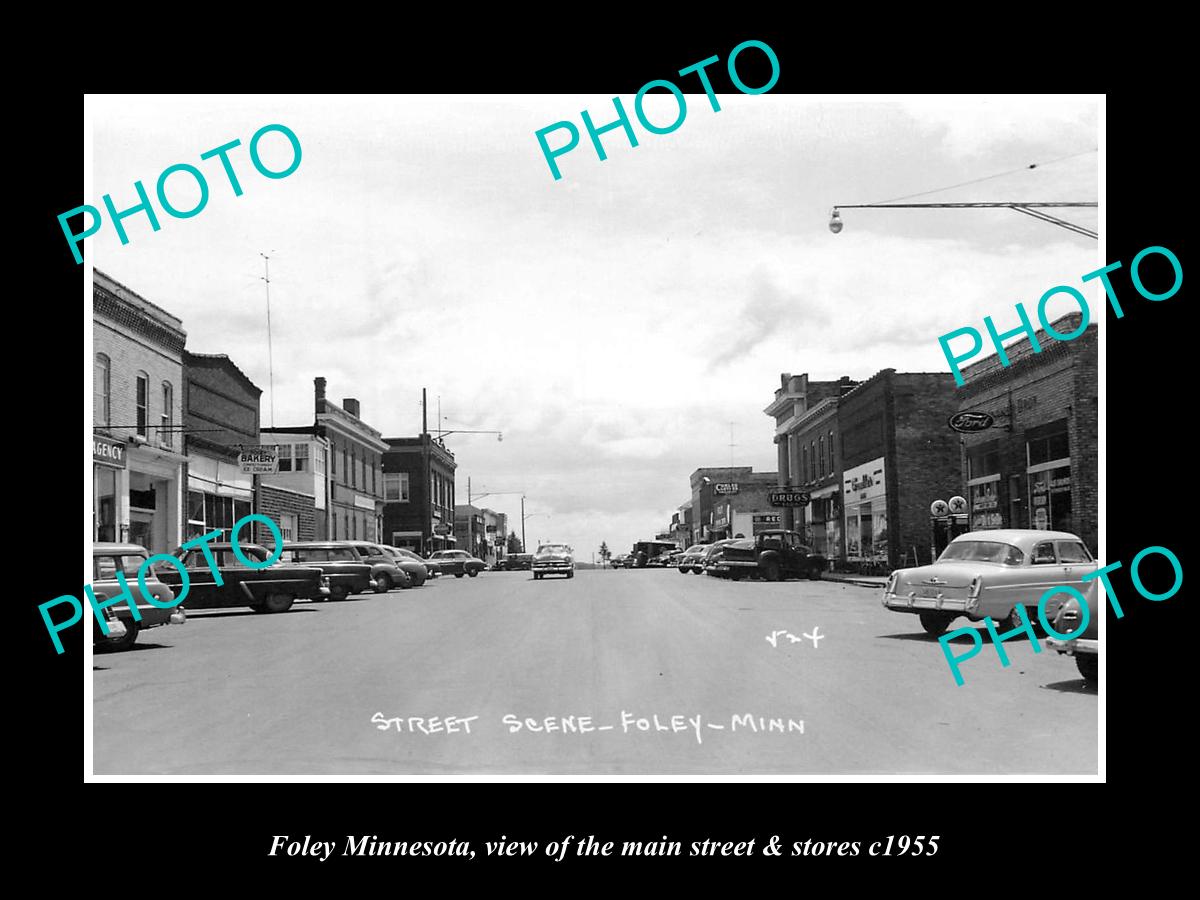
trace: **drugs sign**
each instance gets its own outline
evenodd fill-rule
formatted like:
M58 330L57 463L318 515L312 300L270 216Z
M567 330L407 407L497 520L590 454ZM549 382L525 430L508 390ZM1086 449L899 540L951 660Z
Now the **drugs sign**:
M781 491L773 491L769 493L769 501L772 506L777 507L801 507L806 506L811 502L811 497L810 493L802 491L785 490Z

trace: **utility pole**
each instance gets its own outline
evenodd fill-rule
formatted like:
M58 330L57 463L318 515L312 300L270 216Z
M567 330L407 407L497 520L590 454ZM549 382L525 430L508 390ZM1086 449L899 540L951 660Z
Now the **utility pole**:
M274 427L273 359L269 291L269 257L260 251L260 255L264 258L265 276L261 279L265 281L266 295L267 325L268 337L269 382L270 394L270 426Z
M427 395L426 388L422 387L422 444L425 458L424 462L425 476L424 502L425 506L423 517L423 548L427 553L432 543L432 499L431 454L430 439L427 426Z
M528 553L525 532L525 497L522 493L521 500L521 535L522 553Z
M730 422L730 441L729 445L730 449L730 468L733 468L734 464L734 447L736 446L734 442L734 422Z

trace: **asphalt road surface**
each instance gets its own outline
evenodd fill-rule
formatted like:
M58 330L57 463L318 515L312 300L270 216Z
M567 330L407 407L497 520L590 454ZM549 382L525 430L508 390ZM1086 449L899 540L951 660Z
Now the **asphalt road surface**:
M443 577L418 588L329 603L298 603L284 615L225 610L191 612L187 624L145 631L130 652L97 654L94 661L94 770L97 775L566 774L939 774L1096 773L1097 691L1080 678L1073 661L1045 648L1037 655L1025 638L1005 643L1012 664L1004 669L990 644L962 667L965 684L957 687L938 642L924 635L916 618L882 609L879 590L831 582L736 582L654 569L578 572L575 578L533 580L529 572L485 573L475 579Z

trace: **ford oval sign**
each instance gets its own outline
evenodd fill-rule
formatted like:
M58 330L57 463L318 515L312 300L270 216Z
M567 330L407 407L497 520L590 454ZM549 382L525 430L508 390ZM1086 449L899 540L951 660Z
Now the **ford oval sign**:
M960 412L949 417L948 422L949 427L959 433L971 433L980 432L991 428L994 424L994 417L987 413Z

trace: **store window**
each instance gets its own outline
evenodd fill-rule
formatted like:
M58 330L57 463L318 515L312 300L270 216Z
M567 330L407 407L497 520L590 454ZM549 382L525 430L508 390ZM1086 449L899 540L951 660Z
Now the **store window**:
M163 381L162 386L163 411L161 415L161 425L159 437L162 444L167 447L173 447L173 388L170 382Z
M1066 419L1028 431L1026 441L1027 463L1027 495L1029 499L1030 527L1041 530L1075 531L1073 516L1071 489L1070 450Z
M215 530L221 532L216 541L230 541L234 524L252 512L250 500L217 495L207 492L188 490L188 526L189 538L206 534ZM244 526L239 536L240 540L246 541L250 539L248 526Z
M104 465L94 465L94 540L104 542L115 542L117 538L116 504L117 494L117 480L118 470Z
M144 438L148 432L148 390L149 376L143 372L139 372L136 377L136 433Z
M94 373L94 422L99 425L108 427L111 423L111 362L108 356L102 353L96 355Z

